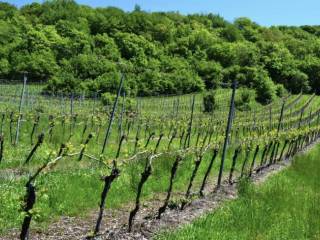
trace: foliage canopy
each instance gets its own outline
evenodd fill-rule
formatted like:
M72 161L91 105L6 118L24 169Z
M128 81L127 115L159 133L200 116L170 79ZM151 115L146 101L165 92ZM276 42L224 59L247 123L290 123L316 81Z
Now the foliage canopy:
M263 27L246 18L240 18L231 23L214 14L202 14L182 15L176 12L145 12L138 5L133 12L125 12L114 7L94 8L78 4L72 0L51 0L41 4L33 3L18 9L14 6L4 2L0 3L0 78L17 79L23 71L29 72L29 78L35 81L48 81L47 91L82 91L87 90L114 93L119 79L119 72L123 71L126 75L125 89L128 95L135 96L190 93L218 87L220 83L238 80L239 84L257 90L257 99L265 103L271 101L275 93L276 85L281 84L292 93L313 91L320 94L320 26L311 26L291 27L283 26Z

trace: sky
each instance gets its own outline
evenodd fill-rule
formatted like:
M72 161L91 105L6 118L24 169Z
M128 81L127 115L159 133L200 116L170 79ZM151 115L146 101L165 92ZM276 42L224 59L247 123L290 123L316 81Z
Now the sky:
M93 7L102 7L113 6L118 7L126 11L131 11L137 3L144 11L178 11L183 14L196 13L211 13L218 14L230 21L232 21L238 17L248 17L254 21L264 26L277 25L320 25L320 0L76 0L78 3L92 6ZM19 7L25 4L35 2L42 2L42 0L0 0L1 1L6 1Z

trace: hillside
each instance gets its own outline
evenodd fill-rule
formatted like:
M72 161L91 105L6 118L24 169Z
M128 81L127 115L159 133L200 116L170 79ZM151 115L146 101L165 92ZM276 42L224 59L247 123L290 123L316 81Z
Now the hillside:
M0 78L8 80L21 79L22 72L27 71L29 80L37 82L48 81L47 91L52 92L64 91L65 92L91 90L89 91L115 92L120 78L120 71L126 74L125 88L128 95L141 96L168 94L183 94L215 88L222 82L238 81L240 85L268 93L262 102L267 103L273 100L280 83L292 93L307 92L320 93L320 26L286 27L288 26L263 27L246 18L238 18L232 24L215 14L202 15L196 14L186 16L175 12L144 12L138 5L133 12L126 12L113 7L95 8L79 5L71 0L55 0L26 5L19 9L7 3L0 2Z

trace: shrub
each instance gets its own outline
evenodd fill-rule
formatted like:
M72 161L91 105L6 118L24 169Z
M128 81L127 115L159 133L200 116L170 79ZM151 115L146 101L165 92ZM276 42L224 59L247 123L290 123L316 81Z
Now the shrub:
M274 84L269 78L268 80L262 81L260 83L256 88L256 101L258 101L260 103L265 105L270 103L274 100L275 96L275 89Z
M277 84L276 87L276 95L279 97L283 97L287 94L287 90L285 88L282 84Z
M302 92L306 93L310 91L310 88L308 80L308 75L298 70L292 70L284 73L284 78L287 79L288 79L288 83L284 86L286 86L288 90L294 94L298 94L298 93Z
M203 80L205 84L207 89L216 89L220 84L222 80L223 76L222 72L222 68L220 64L213 61L207 62L209 61L202 61L197 64L196 69L199 75Z
M203 98L204 113L205 112L213 112L213 111L216 106L215 93L213 91L209 91L211 92L206 93Z
M101 95L101 101L104 106L109 106L113 105L116 96L108 92L107 92Z
M80 84L80 80L75 77L73 73L64 71L60 71L53 77L49 80L46 87L44 88L43 93L60 93L58 92L68 93L82 91L82 85Z
M113 106L114 102L116 98L116 95L112 94L108 92L107 92L101 95L101 101L104 106ZM125 97L125 108L126 112L130 112L134 111L136 104L136 103L135 99L127 97L126 99ZM121 108L123 103L123 99L121 96L118 101L118 108Z
M126 98L125 101L125 108L127 113L134 112L136 108L137 104L136 100L133 98ZM120 104L122 104L122 101L120 101Z
M243 111L247 111L251 110L250 101L251 103L251 94L249 90L245 89L243 90L242 91L240 97L235 100L235 106L238 110Z

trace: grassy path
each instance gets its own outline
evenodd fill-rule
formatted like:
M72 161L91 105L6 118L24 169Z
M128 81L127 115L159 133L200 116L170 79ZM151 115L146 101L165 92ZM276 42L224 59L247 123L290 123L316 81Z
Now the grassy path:
M225 204L218 210L203 217L175 232L164 232L156 239L160 240L187 239L230 240L228 239L245 240L253 239L260 240L299 240L313 240L320 239L320 144L307 154L296 157L292 165L287 169L271 177L265 183L258 186L245 182L240 185L238 199Z

